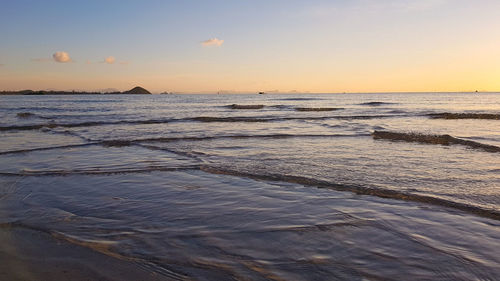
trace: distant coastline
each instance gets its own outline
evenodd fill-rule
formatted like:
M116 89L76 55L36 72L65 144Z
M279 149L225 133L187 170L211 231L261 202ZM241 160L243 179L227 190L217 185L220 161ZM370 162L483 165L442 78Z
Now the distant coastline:
M183 94L220 94L218 95L227 94L244 94L248 95L257 94L263 95L268 94L301 95L337 94L500 94L500 91L423 91L393 91L381 92L377 91L357 92L312 92L308 91L300 92L295 91L289 92L281 92L277 91L267 92L241 91L243 92L236 91L232 92L227 91L221 92L209 91L193 92L189 91L185 92L170 92L164 91L156 94L162 95ZM154 94L141 87L134 87L136 88L126 91L109 90L91 91L82 91L68 90L64 91L60 90L34 90L2 91L0 88L0 96L5 95L112 95L135 94ZM136 92L134 89L141 89Z
M130 90L121 92L120 91L108 92L102 92L94 91L96 92L78 91L61 91L43 90L35 91L31 90L11 91L0 91L0 95L116 95L131 94L136 95L153 94L146 89L137 86Z

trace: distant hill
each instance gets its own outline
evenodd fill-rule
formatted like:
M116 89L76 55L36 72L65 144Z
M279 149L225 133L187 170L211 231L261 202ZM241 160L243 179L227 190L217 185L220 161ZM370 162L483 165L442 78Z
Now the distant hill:
M58 91L52 90L48 91L48 90L35 91L31 90L11 91L4 91L0 92L0 95L100 95L133 94L152 94L149 91L141 87L137 86L130 90L122 92L117 91L109 92L96 92L74 91Z
M138 86L128 91L122 92L122 94L150 94L152 93L147 90L141 87Z

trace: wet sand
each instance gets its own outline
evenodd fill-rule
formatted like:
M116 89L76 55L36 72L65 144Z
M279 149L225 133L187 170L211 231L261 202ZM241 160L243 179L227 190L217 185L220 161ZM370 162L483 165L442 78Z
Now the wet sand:
M0 230L0 259L9 262L2 265L0 280L304 280L401 280L402 275L407 280L495 280L499 270L499 257L493 250L499 247L498 221L469 214L452 208L362 195L283 182L274 182L189 170L179 171L101 175L30 176L17 180L15 192L7 193L0 205L0 214L5 222ZM3 186L9 186L9 181L4 181Z
M8 280L12 281L21 280L106 280L171 280L173 279L149 271L133 261L128 261L114 258L81 246L57 239L46 233L30 229L15 227L1 227L0 232L0 261L0 280Z

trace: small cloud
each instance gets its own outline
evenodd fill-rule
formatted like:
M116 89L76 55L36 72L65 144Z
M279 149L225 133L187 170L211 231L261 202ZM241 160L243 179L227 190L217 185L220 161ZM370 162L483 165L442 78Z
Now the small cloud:
M55 53L52 56L55 62L64 63L70 62L72 61L68 53L66 52L59 51Z
M221 40L216 38L212 38L201 42L202 46L217 46L217 47L221 46L224 42L224 40Z
M113 64L128 65L130 63L127 61L117 61L115 57L111 56L108 57L107 57L102 61L98 62L100 63ZM87 63L91 63L90 61Z
M115 62L115 58L112 56L108 56L110 57L105 58L104 63L110 64L114 64Z

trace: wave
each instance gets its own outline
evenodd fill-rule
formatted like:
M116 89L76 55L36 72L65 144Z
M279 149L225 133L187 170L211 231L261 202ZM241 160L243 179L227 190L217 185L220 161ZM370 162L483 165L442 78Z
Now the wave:
M333 134L329 135L315 134L298 134L300 135L292 134L270 134L268 135L229 135L215 136L193 137L175 137L157 138L141 139L131 140L130 143L151 142L161 142L184 141L201 141L206 140L229 139L240 139L263 138L279 139L288 138L323 138L346 137L350 137L369 136L369 134L355 134L351 135L347 134ZM117 141L120 143L123 141Z
M28 125L20 125L8 126L4 126L0 127L0 131L23 130L35 130L40 129L45 127L48 128L53 128L55 127L51 124L49 123L47 124Z
M93 121L77 123L57 123L53 122L41 124L28 125L0 126L0 131L21 130L35 130L45 128L54 128L61 127L65 128L86 127L107 125L134 124L158 124L167 123L172 121L172 119L152 119L148 120L131 120L109 121Z
M16 118L17 117L21 119L29 119L33 118L48 119L53 119L53 117L44 116L29 112L20 112L16 114Z
M57 146L36 148L16 150L6 151L0 152L1 155L24 153L57 149L76 148L97 145L101 145L105 147L123 147L135 145L143 146L143 143L188 141L203 141L208 140L231 139L275 139L298 138L329 138L352 137L363 137L370 136L370 134L332 134L328 135L314 134L269 134L267 135L228 135L214 136L192 137L168 137L148 138L125 140L121 139L98 141L92 141L87 143Z
M332 134L328 135L316 134L270 134L266 135L229 135L193 137L169 137L147 138L128 140L112 140L96 142L91 144L98 145L102 145L106 147L121 147L126 146L137 145L144 146L150 148L150 147L143 144L152 143L162 143L184 141L208 141L212 140L233 139L276 139L299 138L333 138L352 137L369 136L369 134Z
M46 147L36 148L26 149L16 150L6 151L0 152L0 155L14 154L31 152L49 150L57 149L74 148L83 147L100 144L102 142L91 142L89 143L80 144L66 145L58 146Z
M232 109L260 109L264 108L264 105L248 105L232 104L232 105L225 106Z
M374 102L369 102L361 103L358 105L369 106L376 106L389 105L393 105L397 103L386 102L372 101Z
M294 109L297 111L307 111L333 111L340 110L343 108L331 108L327 107L323 108L312 108L302 107L298 107Z
M197 170L201 169L199 165L188 165L184 166L174 167L154 166L142 168L118 169L107 169L100 168L81 170L52 170L40 171L24 170L20 172L0 172L0 176L17 176L15 177L23 176L21 177L30 176L56 176L79 175L109 175L118 174L137 173L141 173L159 171L174 171Z
M496 114L476 113L433 113L427 115L431 117L431 118L438 119L477 119L496 120L500 120L500 114Z
M394 115L386 114L384 115L346 115L324 116L311 116L305 117L301 116L295 117L296 116L290 117L197 117L181 119L175 119L170 121L188 121L211 122L264 122L277 121L300 120L316 120L339 119L343 120L360 119L374 119L385 118L404 117L407 115Z
M272 105L267 107L276 108L282 109L286 108L290 108L293 106L289 105L283 105L280 104L276 105Z
M86 127L112 125L139 125L164 124L174 122L225 122L274 122L300 120L318 120L337 119L344 120L367 119L375 119L401 117L405 117L405 115L389 115L354 115L350 116L346 115L329 116L289 117L220 117L205 116L182 118L154 119L142 120L130 120L108 121L92 121L77 123L60 123L52 122L40 124L4 126L0 126L0 131L36 130L46 128L59 128L57 127L67 128Z
M124 147L133 145L135 141L131 140L108 140L97 143L105 147Z
M295 117L207 117L203 116L199 117L188 118L182 119L175 119L170 121L187 121L210 122L265 122L282 121L305 120L318 120L339 119L343 120L364 119L379 119L384 118L405 117L405 115L337 115L335 116L315 116L301 117L303 116Z
M275 119L271 118L267 118L245 117L217 117L203 116L199 116L201 117L196 117L181 119L177 119L180 121L187 121L208 122L266 122L275 121Z
M43 106L37 107L33 106L21 107L1 107L0 105L0 110L9 111L7 112L18 111L24 111L31 112L29 111L44 112L65 112L63 113L70 112L85 112L83 113L94 111L92 107L79 108L63 107L55 107ZM122 109L126 109L123 107L117 108L116 106L114 107L95 107L95 109L99 112L103 112L116 111Z
M481 143L473 141L456 138L449 135L432 135L417 133L406 133L383 131L374 131L372 135L374 139L384 139L394 141L419 142L417 143L433 144L446 145L457 144L466 146L471 148L483 150L489 152L497 153L500 152L500 147L495 146Z
M208 173L234 176L250 178L256 180L275 181L293 183L320 188L326 188L341 191L346 191L361 195L367 195L385 198L417 202L453 208L480 216L500 220L500 212L495 210L485 209L480 207L457 202L431 196L414 194L400 191L385 189L355 185L347 185L335 183L317 179L313 179L305 177L279 174L254 174L227 169L223 169L215 167L201 166L201 170Z
M28 112L20 112L19 114L18 112L16 116L20 118L28 118L35 117L36 115L32 113Z
M396 114L406 114L410 113L408 111L400 110L389 110L391 111L387 111L387 113Z
M401 117L401 115L360 115L346 116L339 115L335 116L327 116L291 117L217 117L205 116L195 117L180 119L173 119L169 122L185 121L206 122L270 122L288 121L299 120L316 120L339 119L349 120L354 119L375 119L382 118Z

